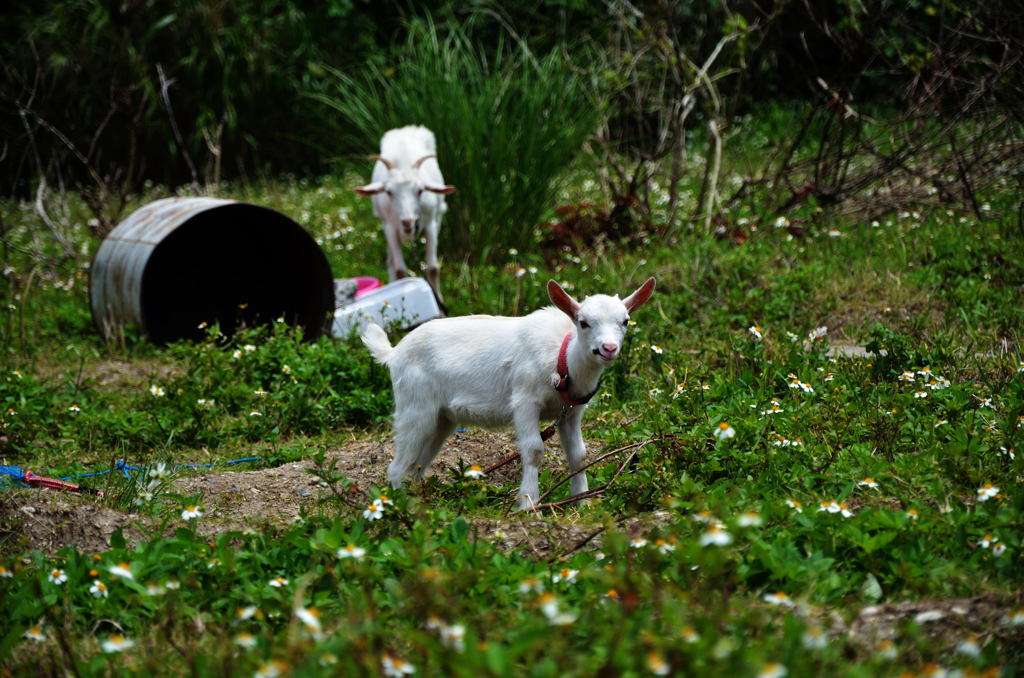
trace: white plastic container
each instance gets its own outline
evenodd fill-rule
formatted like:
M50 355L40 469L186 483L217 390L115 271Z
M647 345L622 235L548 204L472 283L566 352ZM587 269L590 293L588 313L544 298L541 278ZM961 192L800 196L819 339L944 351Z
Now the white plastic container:
M373 322L387 328L396 323L402 329L407 329L441 316L441 312L431 289L425 279L412 277L397 280L362 294L352 302L335 310L332 331L334 337L347 338L353 328L360 329L367 324Z

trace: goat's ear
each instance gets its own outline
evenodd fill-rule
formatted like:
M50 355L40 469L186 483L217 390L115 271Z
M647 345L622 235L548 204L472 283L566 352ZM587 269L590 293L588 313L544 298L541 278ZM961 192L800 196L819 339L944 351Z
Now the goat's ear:
M580 307L580 304L567 293L558 283L550 279L547 285L549 297L553 304L575 321Z
M455 187L448 185L425 185L424 189L431 192L442 194L449 194L455 191Z
M655 277L651 277L629 296L623 300L623 303L630 313L647 302L654 290L656 283Z
M355 192L361 195L370 195L380 193L385 190L384 184L381 182L374 182L363 186L355 188Z

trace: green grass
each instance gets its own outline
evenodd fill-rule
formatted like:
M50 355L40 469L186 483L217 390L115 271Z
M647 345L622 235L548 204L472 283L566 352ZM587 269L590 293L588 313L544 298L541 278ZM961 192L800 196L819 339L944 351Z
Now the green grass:
M663 661L678 675L753 676L777 661L793 676L923 674L930 662L968 674L1000 666L1008 676L1021 671L1024 626L1010 623L1021 607L1024 500L1020 438L1024 383L1020 338L1024 265L1014 190L995 185L982 219L939 207L884 219L876 226L824 214L800 238L761 222L742 245L685 230L624 249L605 244L577 253L505 248L489 265L471 266L448 259L446 292L452 313L523 313L546 303L543 284L552 276L576 292L625 293L651 274L659 283L584 419L590 456L649 440L591 469L591 487L612 483L601 499L546 515L556 544L549 557L507 550L488 524L510 533L548 529L507 514L507 489L453 472L391 497L379 521L362 514L380 488L356 488L325 468L320 474L339 491L296 524L203 537L180 514L194 500L157 485L152 502L135 504L143 482L110 481L105 505L147 513L149 539L132 548L118 536L104 552L21 553L16 544L18 494L0 489L11 522L0 539L0 564L14 577L0 579L0 659L13 675L67 672L79 675L250 675L272 662L283 662L298 675L382 675L382 656L411 661L420 676L647 676ZM265 465L298 458L347 434L386 437L391 403L387 376L356 342L326 339L305 345L282 326L158 350L136 337L120 348L101 344L89 322L83 263L53 264L30 208L7 203L0 395L6 461L54 476L101 469L119 456L144 465L238 458L254 448L266 453ZM354 176L222 187L224 194L275 207L299 221L319 239L337 275L384 275L384 246L367 204L351 194ZM920 601L925 610L972 596L988 602L986 610L934 624L904 614L892 625L893 657L878 648L883 637L851 629L865 605ZM105 654L100 644L119 632L136 643L130 650ZM590 200L581 177L552 200ZM705 545L710 520L719 520L730 543ZM848 343L869 347L872 355L844 357L827 349ZM541 477L542 492L558 483L565 469L549 463ZM955 648L974 632L982 649L976 658ZM83 224L71 233L86 253L95 248ZM573 547L602 528L600 550ZM827 635L825 647L807 647L811 628ZM298 613L312 607L318 611L319 633ZM338 557L349 544L367 550L363 559ZM39 644L23 635L37 624L47 639ZM553 529L572 527L579 532L559 542ZM95 580L105 583L109 598L90 593ZM56 567L68 576L59 586L48 579ZM109 571L126 562L133 581ZM782 591L793 606L764 601ZM818 509L835 502L853 515ZM631 452L637 453L623 474L614 474ZM716 437L724 422L736 435Z

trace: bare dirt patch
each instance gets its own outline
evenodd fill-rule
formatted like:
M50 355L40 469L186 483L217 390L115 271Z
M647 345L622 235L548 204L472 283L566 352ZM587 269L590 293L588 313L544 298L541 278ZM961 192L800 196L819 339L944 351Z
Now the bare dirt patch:
M155 361L137 361L108 360L86 369L86 375L100 386L126 388L139 387L154 378L166 380L182 372L181 367L174 364Z
M310 472L316 467L312 457L273 468L235 471L206 470L190 471L174 480L175 492L185 495L198 495L205 514L196 527L201 534L214 535L228 531L283 525L307 515L316 515L324 510L320 501L331 494L325 483ZM142 529L156 522L155 518L108 508L92 497L41 490L17 490L0 494L0 553L12 554L36 549L51 555L63 547L74 546L83 551L105 551L115 530L121 529L130 545L145 537ZM564 512L550 521L512 513L502 520L480 521L476 533L506 550L521 548L537 557L551 557L572 548L596 530L595 526L579 525ZM385 472L393 451L392 439L386 434L375 440L357 440L326 450L326 462L366 491L386 485ZM461 460L487 467L517 452L512 434L483 431L469 431L453 434L429 470L431 474L443 476ZM517 460L494 471L487 479L493 486L518 485L520 468ZM544 465L563 470L564 462L557 442L550 441ZM597 538L585 545L593 547L601 542Z
M847 630L850 637L863 644L865 650L869 651L881 641L896 639L912 621L926 634L942 642L950 651L954 651L959 643L970 637L975 637L979 646L985 646L993 637L1016 638L1020 643L1017 647L1024 647L1024 628L1007 624L1008 615L1012 609L1019 608L1021 601L1020 596L1014 601L992 595L982 595L968 598L930 599L873 605L862 608Z
M44 363L38 366L39 376L44 379L59 378L63 373L71 372L80 380L96 386L120 389L138 389L145 388L154 380L167 380L183 372L182 366L176 363L154 358L134 358L130 360L115 358L104 358L97 361L90 360L73 370L63 363L48 364Z
M73 546L82 552L99 552L108 549L111 535L120 528L128 540L133 543L144 537L138 525L149 523L148 517L115 510L98 505L94 499L77 495L57 494L47 490L34 489L9 491L0 496L0 555L38 550L50 556L65 547Z
M176 479L177 490L184 494L199 494L206 511L201 529L217 532L296 520L303 514L316 514L318 501L331 494L325 484L311 472L317 466L311 458L269 469L207 473ZM326 465L343 474L364 491L386 485L385 471L393 452L393 443L389 437L378 440L353 441L326 451ZM454 434L430 468L431 474L444 475L450 467L457 467L460 459L487 466L515 452L515 446L506 435L488 432ZM511 464L496 471L490 479L491 483L498 485L513 481L519 469Z

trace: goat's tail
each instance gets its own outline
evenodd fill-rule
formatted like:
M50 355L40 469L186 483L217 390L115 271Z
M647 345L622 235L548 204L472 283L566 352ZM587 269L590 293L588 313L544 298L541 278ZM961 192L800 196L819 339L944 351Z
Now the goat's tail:
M386 365L394 349L393 348L385 332L379 325L372 323L364 328L360 336L361 340L367 347L376 360L381 363Z

